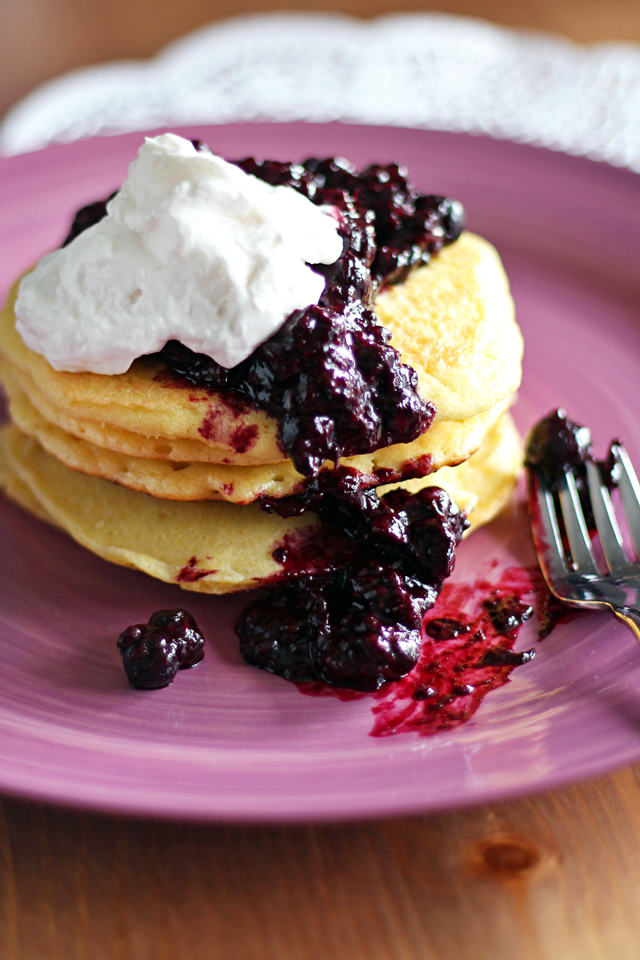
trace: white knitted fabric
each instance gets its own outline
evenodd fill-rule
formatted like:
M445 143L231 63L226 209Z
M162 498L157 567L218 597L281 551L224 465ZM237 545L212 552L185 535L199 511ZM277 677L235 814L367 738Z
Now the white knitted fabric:
M396 15L365 22L335 15L273 14L229 20L203 28L169 46L152 60L120 62L74 71L42 86L16 105L0 126L0 151L6 155L38 149L53 141L66 142L87 136L186 124L266 120L341 121L475 132L538 144L640 170L640 47L609 43L585 48L553 35L509 30L477 20L438 14Z

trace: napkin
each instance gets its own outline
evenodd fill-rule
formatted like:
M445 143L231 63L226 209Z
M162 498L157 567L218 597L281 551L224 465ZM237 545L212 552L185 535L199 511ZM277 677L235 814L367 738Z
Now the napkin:
M8 155L39 149L52 142L66 142L85 137L166 126L243 121L339 121L471 132L538 144L640 170L640 47L628 44L601 44L588 47L545 33L507 29L480 20L434 13L392 15L366 21L335 15L280 13L237 18L212 24L172 43L151 60L108 63L70 72L37 88L11 109L0 126L0 153Z

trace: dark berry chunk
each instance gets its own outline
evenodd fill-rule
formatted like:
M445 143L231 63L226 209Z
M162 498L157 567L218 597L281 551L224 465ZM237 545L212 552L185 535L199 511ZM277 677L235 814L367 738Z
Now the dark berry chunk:
M149 627L157 630L166 636L182 644L182 657L179 669L183 669L193 666L201 661L204 656L204 639L192 615L184 609L162 610L153 614L149 620Z
M80 208L76 213L69 232L62 245L63 247L69 244L78 236L87 229L100 221L106 216L107 212L106 208L109 201L115 196L118 191L114 191L109 197L104 200L100 200Z
M438 697L438 690L435 688L427 685L416 688L412 694L412 698L419 701L428 700Z
M309 580L284 585L271 591L267 596L254 601L245 608L240 617L236 628L240 639L240 649L243 656L249 663L295 682L304 682L316 679L317 675L311 661L310 644L325 636L329 629L327 604L321 593L314 588L315 584Z
M147 629L136 642L122 651L124 667L130 683L138 689L158 689L171 684L179 668L181 661L181 648L179 642L168 638L159 631Z
M572 468L581 468L590 455L591 443L590 429L580 426L568 418L565 410L559 409L537 423L529 437L526 454L526 465L542 473L548 482L552 482Z
M193 666L202 660L204 655L204 640L193 617L185 609L172 610L162 610L154 613L147 624L139 624L128 627L120 636L117 643L123 658L123 662L128 679L133 686L140 689L158 689L171 684L178 670Z
M533 659L535 655L535 650L531 649L527 651L519 652L514 651L502 645L497 645L486 650L481 660L477 665L478 667L495 666L504 666L513 667L521 665Z
M518 597L512 596L503 597L493 596L484 601L483 605L488 612L492 624L497 633L509 636L526 620L532 616L533 608L529 605L520 601Z
M446 617L430 619L425 625L425 631L431 638L440 641L454 639L470 631L469 625L463 621L457 619Z
M137 625L132 625L125 629L117 641L117 645L121 652L123 653L138 642L147 629L147 624L135 624Z
M314 650L314 661L318 677L330 684L365 691L374 691L387 681L399 679L408 673L417 662L420 650L420 635L418 630L408 628L399 623L393 625L382 623L374 614L365 614L357 617L357 624L348 620L343 629L333 629L329 635L321 638Z
M329 602L329 630L315 639L311 646L313 663L318 677L331 684L366 691L376 690L386 681L398 679L411 670L417 661L420 649L420 625L424 609L435 602L436 593L424 585L413 593L414 584L406 579L399 566L395 569L388 564L369 561L359 570L346 569L335 574L325 591Z

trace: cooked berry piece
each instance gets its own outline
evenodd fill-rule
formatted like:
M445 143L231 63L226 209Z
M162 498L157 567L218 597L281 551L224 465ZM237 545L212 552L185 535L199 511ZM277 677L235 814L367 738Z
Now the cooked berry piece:
M117 643L123 658L123 662L128 679L133 686L142 689L155 689L167 686L173 681L178 670L193 666L202 660L204 655L204 640L193 617L185 609L163 610L154 613L147 624L139 624L128 627L120 636Z
M69 244L78 236L87 229L100 221L105 217L107 212L106 208L109 201L116 196L117 190L104 200L94 202L79 209L76 213L69 232L62 245L63 247Z
M169 638L159 631L147 628L137 641L122 651L124 668L130 683L138 689L158 689L171 684L180 666L182 649L179 641Z
M468 523L445 491L437 487L426 487L414 494L401 489L389 493L381 499L382 510L373 518L369 538L372 544L396 549L418 571L421 578L428 582L441 582L452 573L455 560L455 549Z
M520 601L516 596L501 597L493 596L484 601L483 605L487 610L495 631L509 637L519 626L533 614L533 608L529 605Z
M432 638L439 641L454 639L470 631L469 625L463 621L457 619L445 617L430 619L425 625L425 632Z
M498 645L487 649L477 667L496 666L507 666L512 667L521 665L533 659L535 655L535 650L531 649L527 651L520 652L516 652L504 646Z
M125 629L117 641L117 645L121 652L123 653L138 642L147 629L147 624L135 624L137 625L132 625Z
M537 423L530 435L526 453L526 465L541 472L550 484L572 468L581 468L590 455L591 445L591 435L589 429L580 426L568 418L564 409L559 409Z
M316 190L316 180L309 175L302 164L274 161L259 160L252 158L246 158L235 163L247 173L257 177L273 186L291 186L312 199Z
M314 651L314 660L318 677L327 683L337 686L364 691L375 691L386 681L399 679L407 674L417 662L420 650L420 635L418 630L408 628L401 624L392 625L380 622L373 614L362 614L354 624L349 618L342 629L334 627L329 636L322 637Z
M433 699L438 696L438 690L435 688L427 685L419 687L412 693L412 699L419 701Z
M329 627L327 605L321 592L313 581L300 581L275 588L266 596L252 602L243 610L237 625L241 653L249 663L295 682L303 682L316 679L317 675L311 663L310 643L326 635Z
M179 669L183 669L193 666L201 661L204 656L204 639L192 615L184 609L169 609L155 612L148 621L150 627L179 642L183 645L182 659Z
M432 605L435 600L435 592L427 586L414 580L403 571L401 562L370 560L363 567L350 577L343 575L343 579L351 594L350 609L352 613L360 610L369 612L382 622L393 624L400 623L412 628L419 629L426 609Z
M395 569L387 564L370 561L357 571L345 569L334 576L326 592L329 602L329 631L315 638L311 645L312 660L318 677L333 685L366 691L376 690L386 681L399 679L412 669L418 659L420 648L420 626L423 610L435 603L436 591L425 585L414 595L399 566Z

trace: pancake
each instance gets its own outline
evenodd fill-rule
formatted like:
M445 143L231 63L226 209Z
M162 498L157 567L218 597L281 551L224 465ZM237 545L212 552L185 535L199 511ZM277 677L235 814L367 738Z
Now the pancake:
M418 374L420 394L437 405L436 422L465 421L486 412L513 394L519 385L522 344L505 275L494 247L472 233L464 233L459 240L443 248L426 267L415 269L404 282L382 293L375 304L379 319L393 334L392 345L400 350L403 361L412 365ZM15 286L0 317L0 347L16 378L37 409L40 394L53 414L57 410L65 422L41 411L48 420L67 430L71 422L91 424L123 440L122 434L152 438L157 443L181 441L206 445L210 462L243 465L277 463L286 460L279 446L276 421L261 411L242 406L225 395L179 385L164 373L160 361L149 358L138 359L124 375L56 372L44 358L27 347L15 329L14 305L17 290Z
M316 573L322 557L322 545L330 535L313 514L286 519L261 511L256 504L244 506L217 501L184 502L163 500L71 469L46 452L35 438L26 436L14 425L6 426L0 434L0 482L9 496L30 511L60 527L86 548L111 562L138 569L165 581L177 583L185 589L209 593L223 593L251 589L286 572L271 554L286 537L304 536L312 543L317 536ZM520 439L508 413L504 415L487 435L479 450L463 464L436 472L426 482L446 488L469 517L472 529L490 519L501 509L516 480L521 460Z
M435 403L438 420L463 420L486 410L517 390L520 384L523 340L517 323L507 277L498 254L493 246L478 236L465 232L458 241L442 248L428 266L412 271L404 282L387 288L377 299L375 311L380 323L393 331L392 345L400 352L403 361L418 372L420 394Z
M444 467L432 475L378 488L381 495L394 488L401 487L414 493L427 486L438 486L448 491L451 497L468 516L471 525L465 536L474 529L489 522L505 507L513 492L522 467L523 457L522 440L511 416L507 414L501 417L489 433L477 453L458 466Z
M224 500L241 504L251 503L263 496L278 498L298 492L306 486L306 478L297 472L291 463L245 466L134 457L103 448L57 427L42 416L22 390L8 378L11 418L21 431L38 439L45 450L73 469L110 480L157 497L172 500ZM458 423L438 423L412 444L392 446L373 455L345 458L340 462L371 478L367 485L376 485L376 474L386 479L391 474L399 477L411 470L422 476L448 465L461 463L477 450L486 434L506 409L509 399L469 421Z

